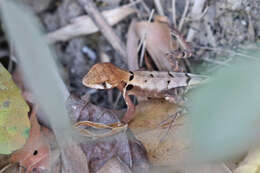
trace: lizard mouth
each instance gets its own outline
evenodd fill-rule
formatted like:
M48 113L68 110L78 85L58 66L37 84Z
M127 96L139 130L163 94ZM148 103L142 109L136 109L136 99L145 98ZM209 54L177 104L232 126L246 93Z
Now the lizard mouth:
M113 88L113 86L107 82L103 82L102 84L89 84L83 81L83 84L88 87L98 89L109 89Z

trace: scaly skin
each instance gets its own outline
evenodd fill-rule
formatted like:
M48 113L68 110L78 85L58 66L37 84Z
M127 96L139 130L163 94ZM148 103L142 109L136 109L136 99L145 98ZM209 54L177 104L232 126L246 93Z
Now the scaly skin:
M131 100L129 96L130 95L140 96L150 98L162 98L168 101L176 103L178 99L174 98L176 97L169 94L171 89L199 84L207 77L186 73L164 72L150 71L142 71L128 72L119 68L114 65L110 63L98 63L93 66L89 71L87 75L83 79L83 84L88 87L98 89L111 89L117 87L122 93L128 108L126 113L123 119L123 121L127 123L133 118L135 107Z

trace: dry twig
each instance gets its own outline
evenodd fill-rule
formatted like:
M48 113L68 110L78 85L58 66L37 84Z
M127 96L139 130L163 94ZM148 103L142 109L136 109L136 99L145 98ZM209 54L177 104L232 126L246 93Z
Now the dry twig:
M186 17L190 3L190 0L186 0L185 8L180 21L178 28L179 31L181 31L183 25L186 18Z
M71 24L69 24L61 28L49 33L46 35L48 42L53 43L60 41L66 41L72 38L77 37L83 35L87 35L92 34L99 31L98 27L95 24L88 15L85 15L77 17L76 18L72 20ZM103 11L102 14L106 19L108 22L110 26L112 26L116 24L123 19L131 14L135 13L135 10L129 7L129 5L126 5L115 9Z
M198 16L202 16L203 10L202 12L205 2L207 1L205 0L196 0L195 2L194 0L193 8L192 8L190 16L195 19L199 18L198 17ZM194 28L198 29L198 28L200 24L198 23L192 23L190 28L188 32L187 39L185 39L189 42L191 42L196 32L197 31L192 28Z
M128 66L129 70L130 70L134 71L139 69L138 60L137 49L138 51L138 42L139 40L135 30L136 26L136 21L137 20L133 19L129 27L127 35L127 45L126 43L127 48L128 62Z
M154 0L154 3L156 7L157 11L159 14L159 15L164 16L165 16L164 13L160 0Z
M0 170L0 173L3 173L13 165L13 164L10 163L6 165Z
M176 0L172 0L172 9L173 23L175 28L177 28L176 17Z
M104 36L110 43L115 50L123 57L124 57L124 61L127 62L127 58L126 47L125 45L115 33L112 28L108 23L104 17L98 10L96 6L94 4L92 0L78 0L78 1L84 8L96 25Z
M147 34L146 31L143 37L140 42L139 46L138 47L138 52L140 49L142 45L141 55L140 60L140 68L142 66L143 60L144 55L146 46L146 36ZM150 23L154 14L154 8L151 12L150 17L149 15L148 23Z

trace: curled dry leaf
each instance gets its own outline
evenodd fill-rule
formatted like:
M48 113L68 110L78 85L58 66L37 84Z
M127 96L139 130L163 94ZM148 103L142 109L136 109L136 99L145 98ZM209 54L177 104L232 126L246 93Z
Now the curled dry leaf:
M140 172L146 172L149 168L147 158L146 151L142 144L132 136L130 131L128 129L126 133L123 131L112 136L106 137L102 139L96 140L88 140L87 142L81 141L80 145L84 152L88 161L89 168L90 172L97 172L106 162L112 158L118 158L124 162L132 171L137 170ZM99 107L92 104L87 101L78 98L74 96L70 96L67 101L67 108L73 122L87 121L102 124L112 124L120 122L117 116L122 115L122 111L111 110ZM87 127L90 132L97 132L96 128ZM97 131L102 133L104 129Z
M166 23L162 23L156 22L151 23L144 21L142 21L137 23L136 28L137 33L140 39L145 38L146 43L146 47L154 62L159 69L159 70L163 70L172 71L172 68L169 62L165 57L167 52L169 52L173 47L173 49L177 49L177 45L170 45L172 44L171 40L170 29Z
M37 120L35 113L35 111L33 111L30 118L31 125L30 136L23 148L14 152L11 156L10 161L13 163L19 163L19 165L26 169L26 173L30 173L34 170L41 171L45 171L49 169L49 161L50 147L46 139L41 130L41 128L45 130L45 131L49 131L43 127L40 126Z
M59 41L66 41L70 39L81 35L85 35L92 34L99 31L98 30L98 29L89 16L82 16L74 19L71 24L68 25L53 32L47 34L46 36L49 42L53 43ZM135 13L135 9L125 6L123 6L118 8L102 12L103 15L111 26L114 25L131 14Z
M146 48L155 64L159 70L164 71L176 71L176 69L178 69L177 71L181 71L176 63L179 63L176 58L180 56L176 54L183 54L177 49L179 49L179 45L186 46L187 51L191 51L189 50L190 49L188 45L182 37L177 31L173 33L168 24L167 19L163 18L162 16L158 16L155 20L154 22L141 21L136 24L136 31L139 38L140 39L145 39L146 44ZM173 39L172 35L173 35L177 38L175 39L177 40ZM172 52L173 56L169 56Z

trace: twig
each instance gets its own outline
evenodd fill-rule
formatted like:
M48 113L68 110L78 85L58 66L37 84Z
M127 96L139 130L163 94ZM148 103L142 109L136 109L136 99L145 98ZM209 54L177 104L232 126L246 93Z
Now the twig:
M147 13L148 14L150 14L151 11L147 5L144 1L142 1L140 2Z
M99 29L87 14L76 18L72 20L71 24L65 26L55 31L51 32L46 35L48 42L53 43L54 43L58 41L66 41L70 39L78 36L91 34L99 31ZM123 19L131 14L135 13L136 9L135 11L134 9L129 7L130 5L126 5L112 10L107 10L103 12L102 13L107 20L110 25L112 26L116 24ZM132 5L133 4L135 3L130 4Z
M172 9L173 23L175 28L177 28L176 17L176 1L174 0L172 0Z
M255 34L255 33L253 24L251 15L249 11L247 11L248 21L249 21L248 24L248 39L253 42L254 40L255 42L255 37L256 39Z
M217 52L218 51L222 51L222 52L224 51L230 53L234 55L240 56L245 58L259 62L260 62L260 59L253 56L247 55L242 53L236 52L232 50L223 49L219 48L215 48L203 46L199 47L199 48L208 50L212 50Z
M221 62L223 61L219 61L208 58L203 58L203 60L209 62L214 63L218 65L221 65L230 67L231 66L228 64L226 64L234 58L230 58L225 61Z
M155 5L158 13L160 14L158 15L165 16L164 13L160 0L154 0Z
M139 69L138 60L138 54L137 49L138 51L138 45L139 39L136 32L136 25L137 21L134 19L133 19L128 29L127 36L127 41L126 45L127 47L128 65L128 69L132 71L138 70Z
M116 109L116 105L117 106L120 99L122 95L121 91L120 93L119 91L116 98L116 100L113 105L113 109Z
M150 14L150 10L144 2L143 0L134 1L135 0L130 0L130 1L129 5L134 7L134 8L136 11L138 18L143 18L141 17L143 13L144 12L139 11L137 5L136 5L138 1L140 2L140 3L143 7L146 12L146 13Z
M206 15L204 22L203 21L207 34L207 39L208 39L210 44L214 47L218 47L217 46L216 40L210 26L209 22L210 22L207 16Z
M13 164L10 163L6 165L0 170L0 173L4 173L4 171L5 171L13 165Z
M180 31L181 30L183 25L186 18L186 17L190 3L190 0L186 0L185 8L180 21L178 29Z
M144 55L146 46L146 40L147 30L146 30L142 38L138 47L138 52L140 49L142 44L142 47L140 61L140 68L142 66L143 60ZM151 21L154 13L154 8L151 12L151 13L148 20L148 25Z
M112 28L108 23L102 14L100 13L95 5L92 0L78 0L78 1L82 7L83 6L85 10L86 11L97 26L106 39L107 39L115 50L123 57L125 62L127 63L127 56L126 47L125 45L115 33Z
M190 16L193 18L191 19L195 18L195 19L199 17L197 16L201 16L204 5L206 1L207 0L196 0L195 2L194 0L193 8L192 8ZM187 35L187 39L185 39L189 42L191 42L196 32L197 31L192 28L199 28L199 25L201 24L197 23L192 23Z
M201 15L199 16L196 17L198 18L192 17L194 18L190 17L190 15L184 20L189 21L198 21L199 20L206 15L207 12L209 7L208 6L206 7L205 8Z

